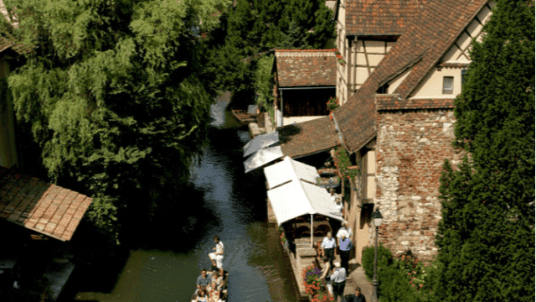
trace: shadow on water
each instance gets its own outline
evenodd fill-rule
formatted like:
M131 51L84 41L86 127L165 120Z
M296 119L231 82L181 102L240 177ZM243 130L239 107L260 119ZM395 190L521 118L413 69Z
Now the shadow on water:
M102 244L102 257L78 272L76 291L63 301L98 301L102 302L143 301L189 301L201 268L210 268L211 264L207 254L213 251L213 235L219 235L225 246L224 268L229 272L229 302L297 301L292 270L284 259L276 229L267 225L266 192L262 168L244 175L242 146L250 139L246 127L236 128L237 121L225 109L228 102L218 102L212 107L213 125L209 132L210 144L204 151L201 162L191 168L190 184L184 189L177 193L177 198L160 206L152 222L131 220L128 226L128 235L124 237L120 249L114 250ZM90 237L83 236L76 236L85 240Z

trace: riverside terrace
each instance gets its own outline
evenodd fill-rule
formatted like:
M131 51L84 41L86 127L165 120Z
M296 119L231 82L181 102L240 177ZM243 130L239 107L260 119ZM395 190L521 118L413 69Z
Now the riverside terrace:
M312 265L322 269L321 252L320 246L323 238L328 232L336 233L340 228L342 217L335 204L335 200L343 198L336 194L334 199L325 189L312 184L318 176L316 168L296 161L287 156L283 161L264 168L264 173L267 179L266 186L268 190L268 199L267 203L269 224L273 226L279 225L284 250L291 263L302 300L306 301L310 298L306 293L302 278L302 273L308 266ZM349 268L350 274L347 278L345 290L345 295L349 295L354 293L356 285L362 287L363 294L371 296L372 286L367 282L362 269L357 267L356 263L352 262ZM340 256L336 255L336 261L341 261Z

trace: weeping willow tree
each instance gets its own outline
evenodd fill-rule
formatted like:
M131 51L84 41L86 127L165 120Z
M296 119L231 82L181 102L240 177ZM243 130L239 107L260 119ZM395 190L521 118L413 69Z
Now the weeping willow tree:
M207 132L210 121L209 111L214 95L199 79L198 75L205 61L198 49L203 46L205 34L218 26L220 10L230 5L230 0L183 0L179 1L105 0L5 0L6 7L15 14L20 23L16 28L3 21L0 32L11 36L33 50L26 54L26 64L12 72L8 79L17 118L31 125L34 140L41 146L44 165L53 179L63 175L74 177L85 186L94 199L88 216L99 226L109 230L117 226L125 209L138 209L137 213L152 213L162 201L170 199L174 192L188 181L190 166L207 142Z

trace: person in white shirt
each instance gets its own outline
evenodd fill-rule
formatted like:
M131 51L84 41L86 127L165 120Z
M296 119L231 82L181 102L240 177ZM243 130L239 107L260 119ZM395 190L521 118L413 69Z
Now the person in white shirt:
M339 262L335 262L334 265L334 271L330 278L331 282L332 282L333 292L334 301L336 302L339 296L341 297L341 301L344 301L344 291L346 279L346 272Z
M212 249L216 251L215 253L211 253L209 254L209 258L211 259L213 267L216 267L220 269L220 276L224 276L224 272L222 262L223 262L224 252L224 246L222 242L220 240L218 236L214 236L214 242L216 243L216 247Z
M343 205L341 201L339 200L338 199L336 203L336 207L337 209L339 214L342 216L343 212Z
M333 202L336 203L337 199L337 196L334 191L334 188L330 188L330 196Z
M351 228L347 226L347 222L345 221L344 220L341 224L341 226L338 231L336 236L337 238L341 238L344 231L345 236L349 238L352 238L352 232Z
M324 257L327 257L331 267L333 267L333 261L335 257L334 252L336 246L336 242L335 238L332 237L332 233L328 232L324 238L321 245Z

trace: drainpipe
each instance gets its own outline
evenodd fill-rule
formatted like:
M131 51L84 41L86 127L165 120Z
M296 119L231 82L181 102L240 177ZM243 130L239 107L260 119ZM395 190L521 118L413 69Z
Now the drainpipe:
M335 123L336 130L338 134L339 138L339 139L341 143L345 149L350 155L354 153L352 152L350 152L344 142L344 141L341 130L340 129L338 125L338 123L335 114L332 114L333 118L333 120Z

